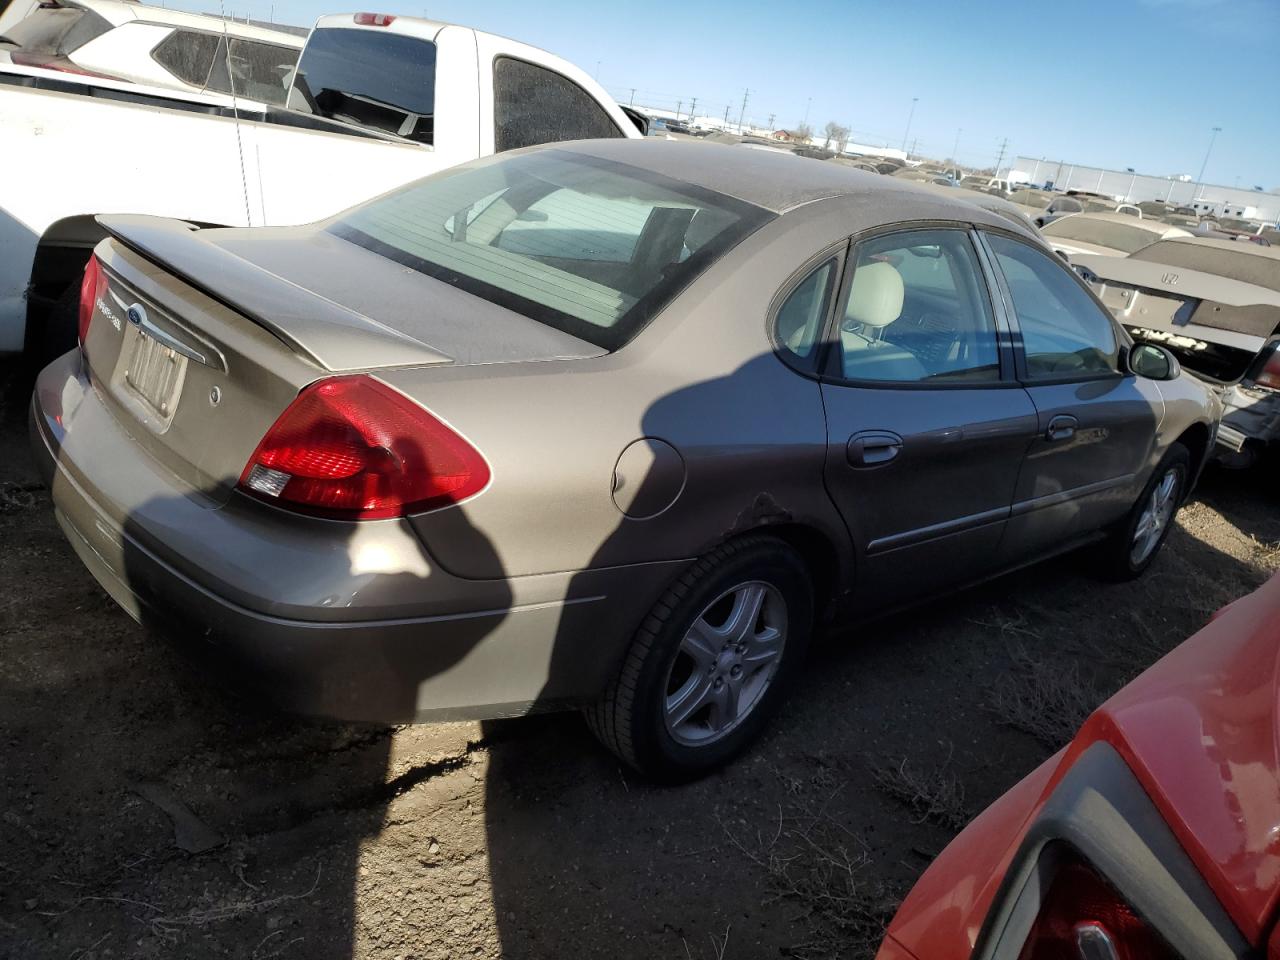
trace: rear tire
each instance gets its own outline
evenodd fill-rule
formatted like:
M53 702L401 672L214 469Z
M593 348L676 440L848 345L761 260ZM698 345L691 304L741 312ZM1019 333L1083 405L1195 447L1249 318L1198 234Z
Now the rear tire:
M813 626L813 593L809 571L800 556L787 544L772 537L755 535L726 543L694 563L666 592L640 625L618 673L599 702L586 710L587 722L600 741L633 769L654 780L677 782L699 777L734 757L760 733L801 664Z
M37 369L41 369L77 345L79 329L79 305L80 283L71 282L50 309L40 330L34 331L34 347L32 359Z
M1164 543L1189 488L1191 454L1181 443L1173 443L1154 471L1128 516L1101 547L1101 574L1106 580L1121 581L1136 579L1151 565Z

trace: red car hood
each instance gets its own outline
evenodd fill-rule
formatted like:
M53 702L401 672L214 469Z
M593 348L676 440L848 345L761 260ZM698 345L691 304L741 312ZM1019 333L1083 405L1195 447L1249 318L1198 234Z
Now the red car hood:
M1068 762L1090 743L1104 738L1121 752L1244 936L1258 944L1274 913L1280 886L1280 751L1277 747L1277 667L1280 656L1280 578L1278 574L1260 589L1221 610L1213 621L1109 700L1082 729L1069 751Z

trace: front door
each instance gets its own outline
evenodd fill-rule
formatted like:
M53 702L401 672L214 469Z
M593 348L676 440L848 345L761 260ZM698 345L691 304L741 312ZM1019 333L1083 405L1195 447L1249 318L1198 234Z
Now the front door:
M1137 499L1153 455L1163 402L1156 384L1125 371L1121 362L1121 339L1114 322L1064 263L1024 242L995 233L983 235L1000 274L1007 307L1013 316L1018 372L1036 409L1036 432L1018 480L1003 553L1010 560L1058 549L1123 517Z
M862 613L923 597L935 590L980 577L998 564L998 546L1009 516L1020 463L1037 426L1036 408L1013 376L1011 351L1002 345L989 292L969 232L959 227L893 232L862 241L851 251L852 275L845 286L822 388L828 423L827 487L850 529L858 559L856 594Z

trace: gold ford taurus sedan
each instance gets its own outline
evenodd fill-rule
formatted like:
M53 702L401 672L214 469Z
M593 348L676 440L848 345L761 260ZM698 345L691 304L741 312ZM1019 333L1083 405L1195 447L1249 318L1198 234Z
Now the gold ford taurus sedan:
M90 571L128 612L237 671L236 681L294 709L360 720L409 721L582 706L598 736L629 764L657 778L689 777L727 759L756 735L796 674L815 623L880 613L1064 550L1093 543L1108 574L1134 577L1152 561L1213 442L1217 402L1159 346L1135 347L1086 287L1030 230L977 206L836 165L700 143L603 141L535 148L469 164L399 189L324 222L296 228L214 229L149 217L112 217L82 282L80 345L41 373L32 405L33 437L63 530Z

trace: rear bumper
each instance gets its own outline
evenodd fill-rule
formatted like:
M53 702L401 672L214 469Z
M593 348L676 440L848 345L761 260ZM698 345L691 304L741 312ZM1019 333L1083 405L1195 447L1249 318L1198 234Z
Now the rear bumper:
M1249 445L1267 445L1280 440L1280 394L1274 391L1235 384L1222 390L1224 412L1217 436L1217 444L1220 450L1232 453L1240 453Z
M281 512L247 503L206 501L133 447L129 437L104 409L71 353L41 373L31 407L32 449L52 496L57 520L81 561L104 589L134 618L231 670L235 681L285 709L352 720L385 722L506 716L589 701L602 692L642 617L681 562L491 581L467 581L437 566L406 524L395 521L353 525L321 522L300 538L279 528Z

